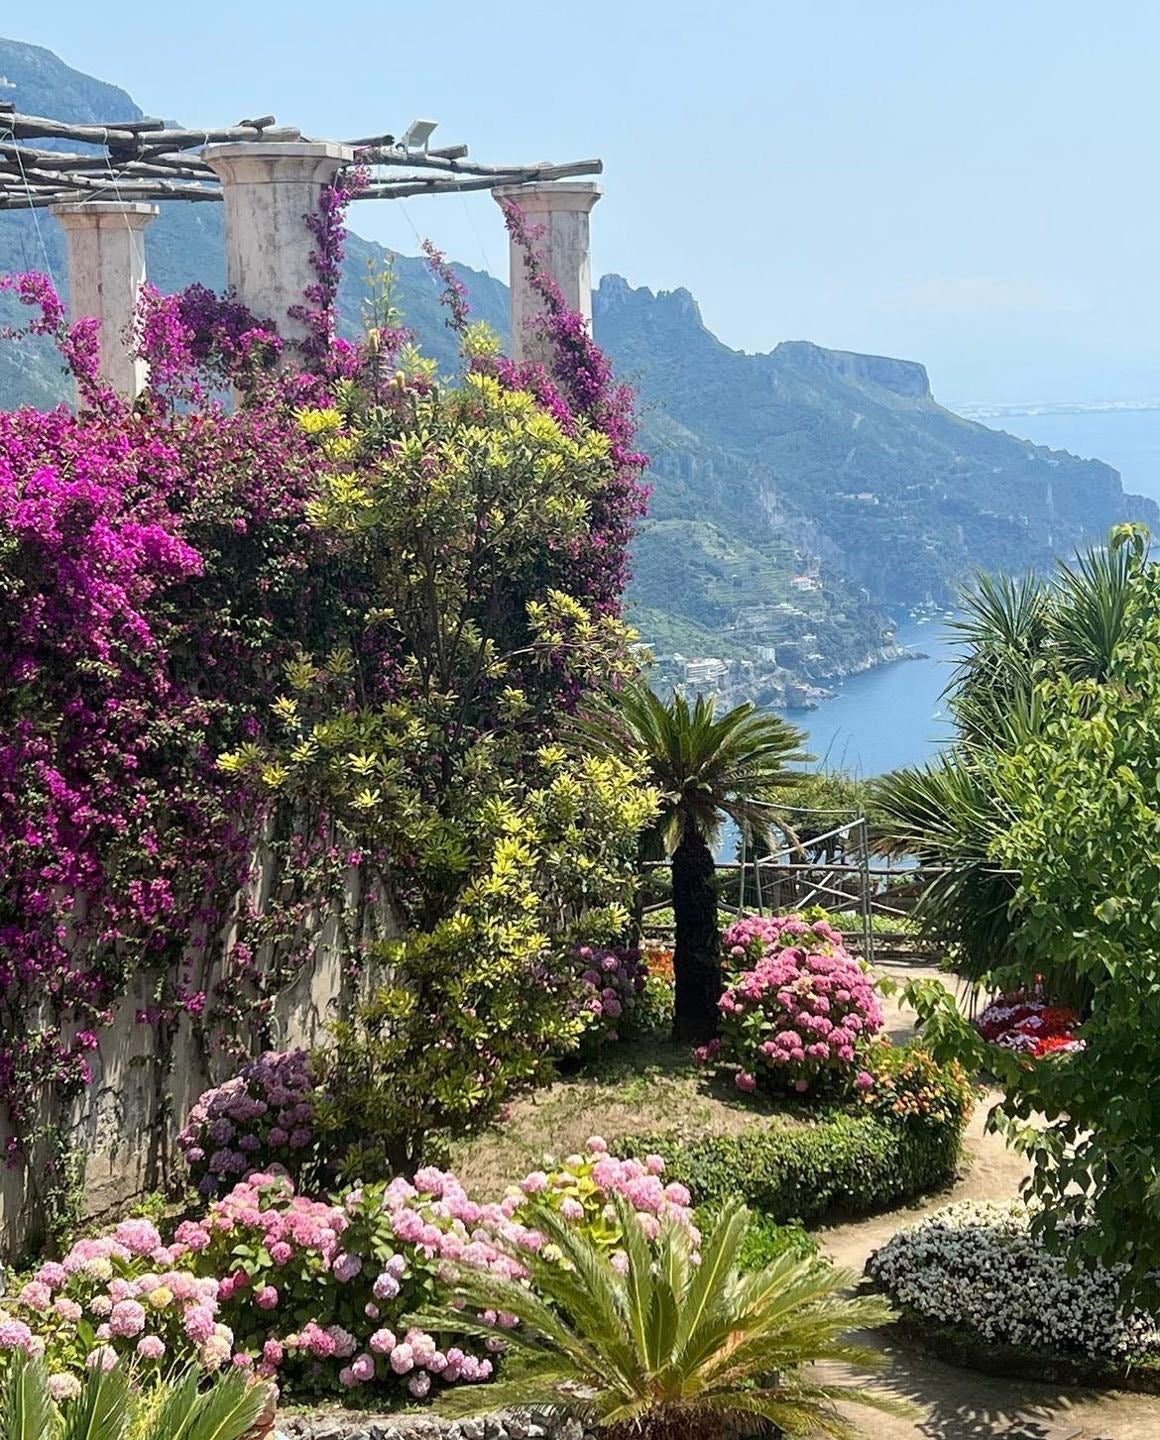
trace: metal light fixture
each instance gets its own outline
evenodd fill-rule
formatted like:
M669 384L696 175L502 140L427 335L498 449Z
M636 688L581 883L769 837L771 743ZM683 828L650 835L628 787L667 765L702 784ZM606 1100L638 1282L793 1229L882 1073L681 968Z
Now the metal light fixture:
M426 152L431 135L437 127L439 122L427 119L417 119L411 123L404 135L401 142L404 149L409 152L418 151Z

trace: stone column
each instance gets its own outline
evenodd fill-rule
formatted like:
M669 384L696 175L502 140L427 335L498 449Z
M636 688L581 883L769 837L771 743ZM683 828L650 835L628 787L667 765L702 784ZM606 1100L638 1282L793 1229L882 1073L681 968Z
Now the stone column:
M526 215L530 228L543 230L540 238L532 243L544 255L549 269L569 305L592 326L592 291L590 253L589 214L603 192L596 182L572 182L549 182L497 187L491 192L498 203L513 201ZM510 243L510 295L513 359L547 359L542 342L528 323L543 309L528 280L523 249L513 238Z
M100 323L100 375L119 395L133 400L144 387L147 371L145 363L133 354L130 336L140 292L145 279L144 229L159 213L158 206L142 203L99 201L87 203L61 203L50 208L66 233L70 282L70 312L72 320L95 317Z
M291 315L291 309L305 304L304 291L318 280L310 261L315 243L305 219L317 213L322 187L355 158L352 148L328 142L243 142L206 146L202 156L221 180L225 210L228 277L230 287L259 320L273 319L284 339L301 341L308 334L302 320Z

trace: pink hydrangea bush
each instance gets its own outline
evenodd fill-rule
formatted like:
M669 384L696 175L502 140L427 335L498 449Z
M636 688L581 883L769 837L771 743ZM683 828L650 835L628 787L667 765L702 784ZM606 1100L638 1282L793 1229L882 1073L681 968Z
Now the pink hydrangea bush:
M234 1335L220 1317L217 1279L194 1271L195 1252L179 1240L166 1246L155 1226L146 1219L129 1219L118 1225L111 1235L78 1241L60 1261L45 1262L7 1302L0 1316L0 1353L17 1350L45 1356L53 1378L54 1393L67 1394L87 1364L111 1365L122 1356L146 1376L164 1374L174 1360L184 1364L195 1359L213 1371L229 1360L234 1352Z
M377 1381L402 1386L413 1398L423 1398L438 1384L485 1380L491 1375L492 1358L405 1328L399 1322L435 1278L440 1250L433 1227L405 1202L406 1182L355 1189L335 1204L297 1194L288 1176L256 1172L213 1204L204 1220L185 1225L181 1232L186 1242L197 1247L201 1264L218 1278L218 1304L237 1336L236 1362L297 1391L332 1393Z
M595 1136L583 1154L527 1176L497 1204L474 1201L454 1174L429 1167L386 1184L353 1188L331 1202L300 1195L287 1175L256 1171L211 1204L203 1218L181 1222L168 1246L149 1221L126 1221L110 1236L78 1242L60 1264L45 1263L0 1316L0 1349L47 1354L54 1373L66 1379L127 1354L149 1375L196 1358L212 1369L229 1362L300 1394L342 1394L368 1385L420 1401L451 1384L488 1381L502 1354L509 1315L488 1312L482 1319L496 1332L484 1345L457 1334L431 1335L407 1325L405 1317L437 1298L452 1262L520 1280L527 1274L518 1256L545 1251L545 1237L530 1224L536 1206L545 1202L608 1248L613 1265L626 1264L612 1196L627 1197L652 1236L666 1220L686 1225L698 1244L687 1189L663 1182L660 1157L620 1160Z
M488 1381L503 1347L504 1314L484 1316L497 1334L484 1348L460 1335L429 1335L406 1326L403 1319L437 1294L450 1261L492 1271L506 1278L524 1278L518 1254L542 1250L545 1238L526 1222L534 1201L547 1200L569 1220L588 1229L615 1251L620 1241L610 1197L623 1193L651 1227L669 1219L692 1226L688 1191L662 1182L660 1159L622 1160L608 1154L604 1142L595 1137L587 1150L551 1172L533 1172L496 1204L474 1201L454 1174L426 1166L412 1178L351 1189L334 1204L297 1195L288 1176L254 1174L212 1205L203 1222L182 1226L178 1237L197 1252L199 1266L219 1277L218 1300L223 1318L236 1336L235 1360L297 1392L334 1393L373 1384L421 1399L449 1384Z
M505 1203L516 1220L529 1218L525 1209L529 1201L550 1206L570 1222L585 1230L596 1242L611 1251L614 1264L621 1265L626 1259L620 1245L622 1234L612 1197L621 1194L634 1208L647 1238L654 1241L665 1221L686 1226L695 1245L700 1245L700 1232L694 1224L690 1192L680 1183L665 1184L662 1178L666 1162L658 1155L647 1155L643 1160L618 1158L610 1154L603 1138L595 1135L588 1140L585 1154L569 1156L553 1170L533 1172L510 1191Z
M315 1157L314 1090L310 1053L301 1049L280 1053L270 1051L246 1065L236 1077L200 1095L176 1141L188 1165L191 1181L204 1197L223 1193L242 1176L280 1166L300 1182L308 1176Z
M846 950L840 933L824 920L809 923L799 916L771 917L746 916L727 929L723 941L727 982L720 1000L722 1037L697 1052L704 1064L720 1059L737 1065L735 1083L744 1093L763 1088L800 1094L833 1094L873 1086L868 1044L883 1025L883 1015L869 970Z

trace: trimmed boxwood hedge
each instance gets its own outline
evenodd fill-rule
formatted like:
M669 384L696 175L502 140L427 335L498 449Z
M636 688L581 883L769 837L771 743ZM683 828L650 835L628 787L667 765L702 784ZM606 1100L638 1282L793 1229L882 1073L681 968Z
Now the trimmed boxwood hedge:
M807 1125L791 1126L774 1122L767 1128L734 1135L703 1136L688 1140L642 1136L618 1142L620 1153L635 1155L658 1154L666 1160L665 1179L686 1184L698 1205L713 1206L734 1195L775 1221L815 1220L836 1212L854 1216L884 1209L950 1183L960 1161L964 1124L897 1122L880 1116L834 1108Z

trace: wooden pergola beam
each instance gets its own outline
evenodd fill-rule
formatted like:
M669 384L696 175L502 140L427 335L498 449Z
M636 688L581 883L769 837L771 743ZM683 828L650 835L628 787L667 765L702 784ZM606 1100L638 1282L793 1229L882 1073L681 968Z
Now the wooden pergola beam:
M101 125L67 122L0 107L0 210L38 208L71 200L182 201L207 202L222 200L219 178L201 156L206 146L221 144L313 143L293 127L277 126L273 115L245 120L234 126L203 130L175 127L153 117ZM552 164L489 165L467 160L467 145L411 150L387 133L339 143L355 151L356 160L375 169L404 171L398 175L379 175L355 198L384 199L470 191L600 174L603 166L598 159ZM66 142L93 150L53 149L27 141Z

